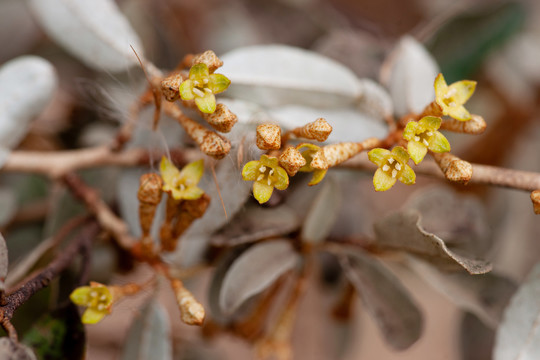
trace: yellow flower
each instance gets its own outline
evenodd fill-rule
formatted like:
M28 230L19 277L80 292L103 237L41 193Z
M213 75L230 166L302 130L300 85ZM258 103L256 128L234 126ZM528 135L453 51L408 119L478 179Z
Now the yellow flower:
M476 81L464 80L456 82L448 86L442 74L441 73L436 77L434 85L437 104L441 106L443 115L448 115L455 119L462 121L466 121L471 119L471 115L463 106L472 95L476 86Z
M373 149L368 154L369 160L376 164L379 167L375 173L373 180L373 183L376 191L385 191L391 188L396 182L398 180L407 185L411 185L415 183L415 174L411 167L407 163L409 159L409 155L405 149L400 146L396 146L391 151L380 148Z
M243 180L250 181L254 181L253 188L253 194L260 204L267 202L271 197L274 187L279 190L284 190L288 187L289 179L286 171L278 165L278 159L274 157L270 157L266 155L262 155L259 161L251 161L246 163L242 171Z
M172 162L165 157L163 157L160 164L160 172L164 183L162 190L169 193L175 200L195 200L200 198L205 192L197 186L204 172L204 162L202 159L191 163L185 166L181 171L172 164Z
M303 148L307 148L307 150L302 151L301 154L306 161L306 164L297 171L304 172L313 172L313 176L311 180L308 185L312 186L317 184L322 181L326 174L327 169L314 168L312 165L315 156L320 154L321 148L316 145L308 143L304 143L297 146L297 148L299 151Z
M76 288L70 295L71 301L77 305L87 307L82 317L82 322L86 324L95 324L101 320L110 313L113 302L113 297L108 287L102 284L95 282L90 282L90 286L84 286Z
M442 121L441 118L432 116L427 116L418 121L412 121L408 123L403 133L404 139L408 140L407 150L415 164L421 163L426 154L428 149L437 153L441 153L450 151L450 144L444 135L438 131Z
M222 74L210 74L207 64L200 63L193 66L190 70L188 79L182 82L179 88L179 94L183 100L195 100L195 102L200 111L204 113L213 113L216 109L216 100L214 94L222 92L226 90L230 84L230 80Z

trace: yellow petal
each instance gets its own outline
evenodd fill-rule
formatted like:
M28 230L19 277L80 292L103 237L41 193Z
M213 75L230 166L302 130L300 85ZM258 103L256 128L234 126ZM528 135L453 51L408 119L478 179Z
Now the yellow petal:
M192 90L194 85L192 80L186 80L181 83L181 84L179 88L179 92L180 96L183 100L192 100L196 97Z
M216 100L214 94L210 93L204 93L206 94L202 97L197 97L195 98L195 102L199 110L204 113L213 113L216 109Z
M275 157L271 157L266 155L262 155L260 159L260 165L265 165L263 166L274 168L279 166L278 163L278 159Z
M203 190L196 186L190 186L185 189L186 190L181 191L181 198L187 200L196 200L200 198L204 193L204 191Z
M370 151L369 150L368 156L369 160L374 163L378 166L383 166L386 160L391 154L390 150L380 148L376 148Z
M179 176L180 181L189 187L190 186L198 184L203 175L204 169L204 159L199 160L195 161L188 164L180 171Z
M439 73L435 80L434 85L435 92L436 98L437 103L444 108L446 105L443 101L444 97L446 94L448 90L448 86L446 82L442 73Z
M253 186L253 194L260 204L267 202L270 198L272 194L273 190L274 187L265 183L260 181L256 181Z
M203 63L199 63L191 67L189 74L189 79L201 82L209 77L209 70L207 65Z
M411 185L415 183L416 176L413 170L410 166L406 165L405 165L403 169L402 169L398 178L401 182L407 185Z
M453 93L452 97L455 102L460 105L465 104L475 91L476 83L475 81L466 80L462 80L454 83L449 86L448 91Z
M287 172L282 168L278 166L273 168L273 169L277 174L277 180L274 185L278 190L284 190L288 187L289 183L289 180Z
M407 148L408 152L409 153L412 160L413 160L415 164L419 164L423 159L425 156L427 152L427 147L422 143L414 141L409 141L408 144Z
M378 168L374 175L373 180L374 187L376 191L384 191L388 190L395 184L397 180L389 175L385 172Z
M391 152L393 157L400 162L404 164L406 164L407 163L409 159L409 155L406 150L402 147L401 146L397 146L393 148Z
M215 94L225 91L228 88L230 84L230 80L225 76L221 74L213 74L208 77L210 78L209 79L208 88Z
M429 142L429 149L434 152L439 153L447 152L451 150L450 145L448 141L444 135L438 131L435 131L432 137L430 137Z
M95 324L97 323L105 317L108 313L108 311L99 311L95 309L91 308L87 308L83 314L81 321L85 324Z
M419 125L419 123L414 121L409 121L411 122L408 122L403 132L403 138L409 141L413 140L417 133Z
M250 181L255 181L259 173L260 163L259 161L250 161L244 165L242 172L242 176L243 180Z
M74 304L79 305L87 305L88 303L88 299L91 288L88 286L83 286L75 289L70 295L70 299Z
M425 130L429 130L432 131L437 130L441 126L442 120L440 117L429 116L425 116L419 121L419 125L422 126Z
M164 187L164 191L166 186L170 187L174 187L173 184L174 180L179 177L180 173L180 172L168 158L164 157L162 157L162 159L160 163L160 173L163 180L165 184Z
M456 107L453 107L449 108L447 112L449 116L450 116L455 119L461 121L467 121L471 119L471 117L470 113L466 110L464 106L460 106Z
M314 172L313 170L313 175L311 181L307 184L310 186L316 185L317 184L321 182L325 176L327 172L327 170L315 170Z

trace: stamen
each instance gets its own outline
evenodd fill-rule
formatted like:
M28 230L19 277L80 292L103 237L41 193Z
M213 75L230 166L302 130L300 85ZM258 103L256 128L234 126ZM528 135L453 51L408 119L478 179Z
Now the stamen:
M395 166L395 169L399 171L400 170L402 169L402 165L399 163L398 162Z
M429 131L426 133L428 136L432 136L433 134L433 132Z
M102 295L99 299L99 300L103 301L107 300L107 296L106 295Z
M204 88L204 91L207 93L212 93L212 90L208 88Z
M392 171L392 178L396 178L398 172L399 171L395 169L393 170Z
M184 191L186 187L185 186L185 185L181 183L179 186L179 190L182 191Z
M260 172L263 173L266 171L266 168L263 164L259 169Z
M257 181L261 181L264 177L264 174L260 174L257 178Z
M195 80L193 82L194 86L195 86L199 87L200 85L199 81Z
M390 158L387 160L389 164L393 164L394 161L396 161L392 158Z
M100 311L101 311L105 310L106 306L104 304L100 304L97 306L97 310Z
M386 164L382 167L383 172L384 171L388 171L390 168L390 166Z
M203 84L208 84L209 80L208 78L204 78L203 80Z
M192 90L194 94L200 97L204 97L204 92L197 88L193 88L193 90Z
M420 141L420 137L419 136L415 136L414 139L417 143L418 142Z
M274 170L272 168L269 173L270 176L274 174Z
M423 141L424 145L429 146L429 144L427 140L425 139L423 139Z
M269 177L267 180L268 185L270 186L271 184L271 180Z
M91 291L89 294L90 297L94 298L98 296L98 293L95 291Z

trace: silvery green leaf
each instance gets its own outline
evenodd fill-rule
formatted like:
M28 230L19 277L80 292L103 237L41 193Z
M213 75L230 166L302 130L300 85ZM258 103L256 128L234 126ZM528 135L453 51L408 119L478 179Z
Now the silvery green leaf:
M470 274L482 274L490 271L492 267L491 263L485 260L478 259L457 249L453 249L449 248L443 239L434 234L425 231L421 224L421 214L415 210L403 210L391 214L376 222L374 225L376 237L373 246L381 249L403 251L411 254L429 262L443 270L458 270L462 268L466 269Z
M56 73L53 67L47 60L34 56L23 56L4 63L0 69L0 147L6 155L10 149L18 145L27 133L31 122L45 107L50 101L56 89L58 81ZM0 166L4 163L5 159L2 155Z
M1 206L0 211L0 226L4 225L11 220L17 209L17 203L16 205L17 200L14 191L8 188L0 188L0 202Z
M82 62L88 66L97 70L115 72L123 71L138 63L130 45L135 49L140 57L144 57L144 50L138 36L113 0L94 0L90 1L78 0L27 0L38 21L47 33L51 37Z
M7 337L0 337L0 360L36 360L36 357L32 350L25 345L14 341Z
M338 214L341 201L341 194L338 183L332 177L328 177L320 186L321 187L311 206L309 208L302 228L301 235L302 240L309 243L319 243L325 240L332 229Z
M335 106L341 106L351 104L361 95L362 89L355 74L347 68L335 61L310 51L294 47L282 45L260 45L236 49L220 56L225 64L218 70L231 80L231 85L227 92L227 96L248 100L267 106L276 106L288 104L297 104L322 107Z
M400 40L396 47L383 65L383 82L388 88L393 101L395 112L397 116L403 116L409 113L421 113L426 106L435 99L434 88L434 81L439 71L438 65L421 43L409 36L404 36Z
M358 101L358 108L374 118L382 121L392 116L394 111L392 99L386 89L376 82L369 79L360 79L359 82L362 89L362 94Z
M161 359L166 360L173 359L172 343L171 338L171 328L167 311L157 300L152 298L138 314L135 318L128 333L122 355L121 360L146 359Z
M531 271L525 281L520 287L511 300L503 315L503 320L497 331L494 353L494 360L531 360L540 358L540 303L538 300L540 297L540 265L537 264Z
M294 268L299 264L300 256L293 248L289 241L284 239L280 239L256 244L243 253L233 262L223 280L219 297L219 305L223 314L228 315L232 314L239 309L242 304L253 296L265 290L278 279L281 275Z
M372 315L387 343L395 350L403 350L408 348L420 338L423 326L422 314L405 288L397 278L377 260L359 249L352 249L345 251L341 248L338 253L346 276L355 288L368 312Z

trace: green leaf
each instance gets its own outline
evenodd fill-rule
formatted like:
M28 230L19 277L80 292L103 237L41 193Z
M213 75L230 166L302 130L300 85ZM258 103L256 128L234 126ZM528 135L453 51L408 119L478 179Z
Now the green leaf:
M428 44L429 49L439 63L448 83L464 79L470 76L493 50L501 46L509 38L522 28L527 14L523 4L516 2L508 2L506 3L487 6L479 11L458 16L453 19L439 30L430 40Z

